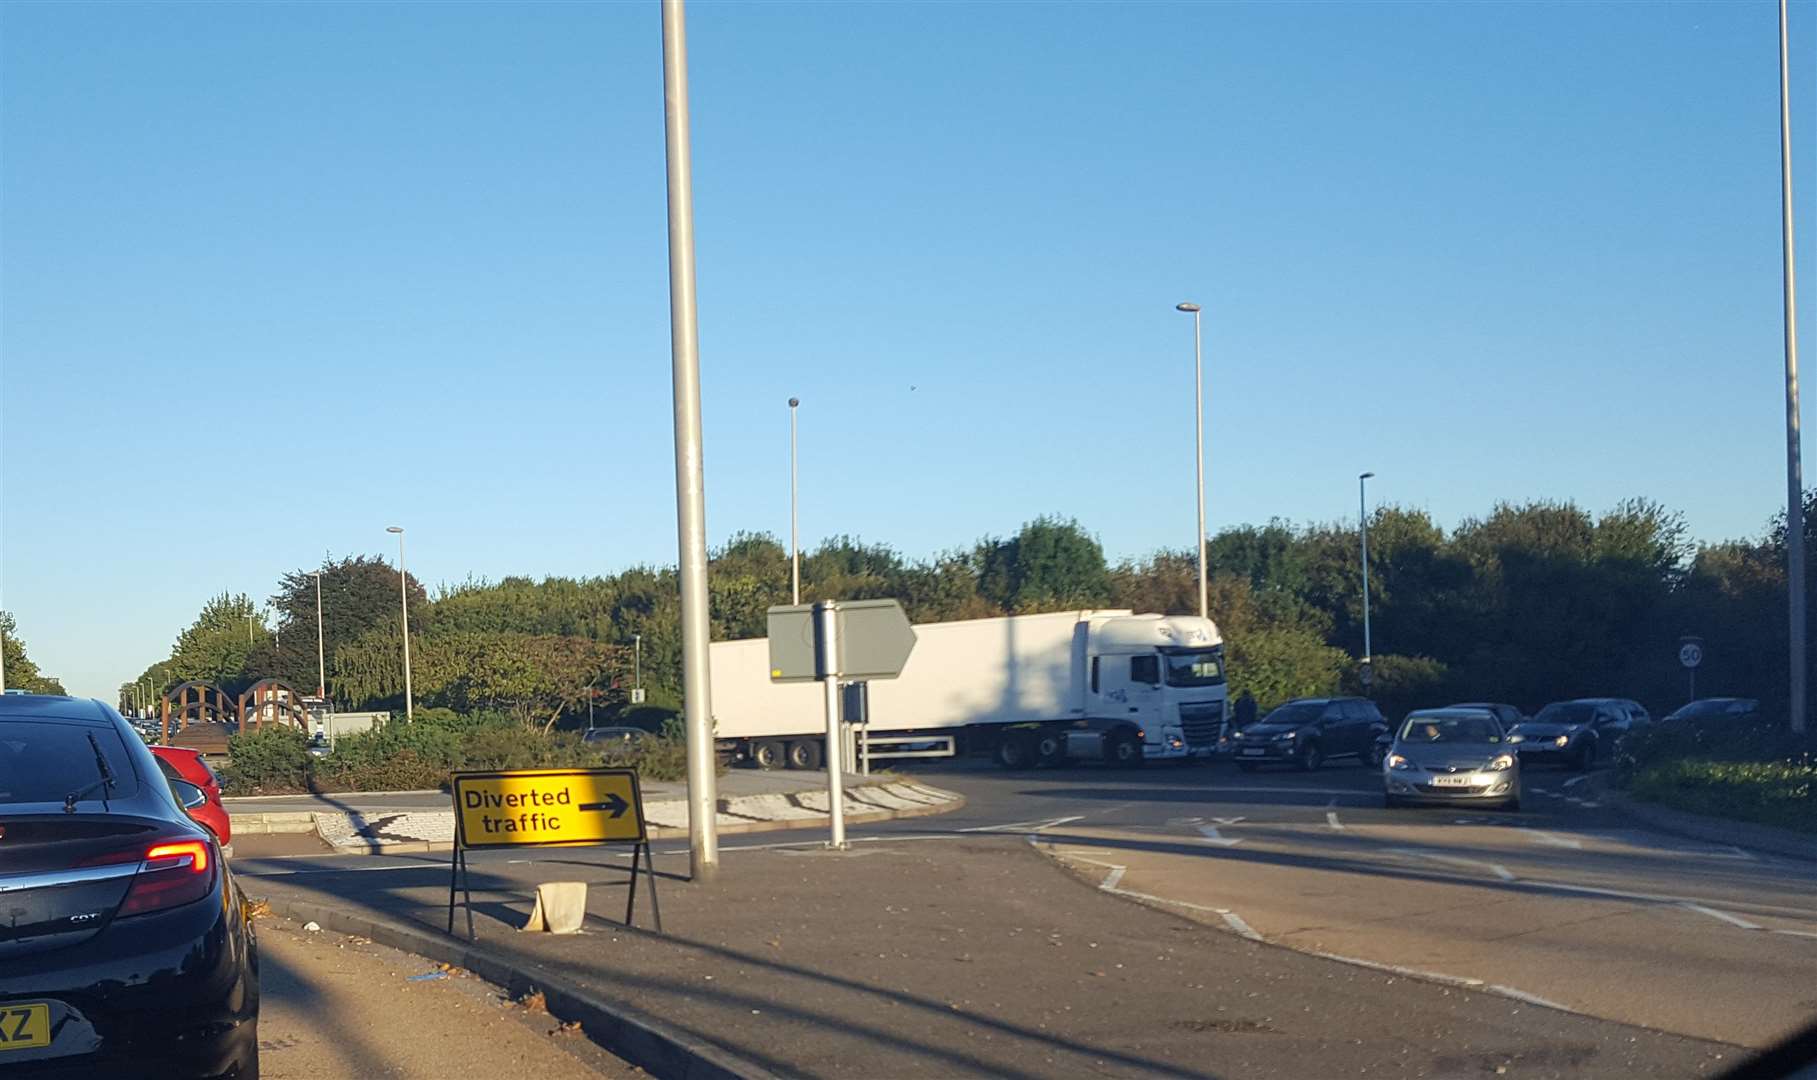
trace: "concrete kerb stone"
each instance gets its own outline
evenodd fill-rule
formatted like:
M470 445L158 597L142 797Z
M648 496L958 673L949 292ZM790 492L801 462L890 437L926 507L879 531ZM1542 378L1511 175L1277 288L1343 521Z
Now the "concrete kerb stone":
M307 833L316 831L315 813L307 811L290 811L286 812L261 812L232 815L232 826L235 834L264 834Z
M720 800L719 832L725 834L779 831L809 826L827 819L825 792L763 794ZM855 788L848 792L847 825L929 816L958 810L967 804L963 795L917 784L894 783ZM446 852L452 849L451 839L390 839L365 842L349 834L354 832L348 813L320 812L312 815L314 832L338 854L412 854ZM688 837L685 803L676 799L647 804L645 812L650 839L667 840Z
M780 1080L773 1073L721 1047L706 1043L626 1006L605 1000L564 978L531 965L522 966L480 944L369 915L353 915L336 908L303 901L271 900L273 911L299 922L313 921L330 930L360 937L431 960L461 967L518 997L540 990L550 1013L563 1021L578 1021L588 1036L599 1045L656 1076L688 1080Z

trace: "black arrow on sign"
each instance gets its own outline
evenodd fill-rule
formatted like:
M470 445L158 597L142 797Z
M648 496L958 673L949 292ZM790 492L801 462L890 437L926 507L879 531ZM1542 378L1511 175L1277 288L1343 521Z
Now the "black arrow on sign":
M581 812L594 811L602 811L609 812L610 816L615 819L620 818L631 806L616 792L610 794L606 801L580 804L578 808Z

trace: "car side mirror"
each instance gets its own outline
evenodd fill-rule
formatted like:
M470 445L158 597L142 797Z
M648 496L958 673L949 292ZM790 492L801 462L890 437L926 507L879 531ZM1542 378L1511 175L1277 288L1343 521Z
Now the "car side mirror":
M201 807L206 803L207 797L202 788L188 781L179 779L171 779L168 784L182 807L187 811Z

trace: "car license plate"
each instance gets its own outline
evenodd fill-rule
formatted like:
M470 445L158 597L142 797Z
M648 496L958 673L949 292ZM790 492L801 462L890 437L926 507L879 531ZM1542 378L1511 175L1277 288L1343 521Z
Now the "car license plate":
M1240 753L1245 756L1262 756L1266 753L1265 748L1244 748Z
M1460 774L1456 775L1447 775L1433 776L1432 781L1433 785L1439 787L1463 787L1474 786L1475 776L1468 774Z
M51 1044L49 1004L40 1003L22 1003L18 1004L0 1004L0 1051L45 1047Z

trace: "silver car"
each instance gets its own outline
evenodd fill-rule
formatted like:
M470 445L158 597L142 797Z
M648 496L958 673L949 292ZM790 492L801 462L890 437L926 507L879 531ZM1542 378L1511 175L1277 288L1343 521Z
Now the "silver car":
M1491 804L1518 811L1521 794L1520 761L1496 717L1489 712L1463 708L1419 710L1408 714L1382 763L1387 807L1415 804Z

